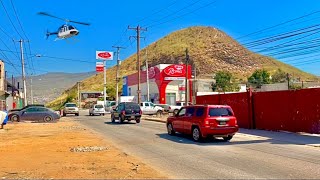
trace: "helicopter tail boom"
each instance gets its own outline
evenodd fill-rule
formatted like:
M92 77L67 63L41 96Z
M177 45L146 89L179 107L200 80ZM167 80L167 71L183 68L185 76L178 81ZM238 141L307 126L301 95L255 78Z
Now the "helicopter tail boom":
M48 39L50 35L57 35L59 33L55 32L49 32L47 29L46 35L46 39Z

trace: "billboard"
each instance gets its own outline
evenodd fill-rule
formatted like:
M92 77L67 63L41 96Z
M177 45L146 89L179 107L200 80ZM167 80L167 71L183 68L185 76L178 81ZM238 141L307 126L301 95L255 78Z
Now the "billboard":
M113 52L105 51L96 51L96 59L101 60L113 60Z

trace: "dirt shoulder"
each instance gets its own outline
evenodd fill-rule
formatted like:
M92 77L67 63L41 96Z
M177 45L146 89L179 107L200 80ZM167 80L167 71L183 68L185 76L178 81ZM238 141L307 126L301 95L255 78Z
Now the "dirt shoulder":
M130 156L122 152L103 138L97 133L87 129L83 126L76 122L72 121L68 118L64 118L63 121L56 123L18 123L6 125L0 132L0 179L10 179L17 178L30 179L28 178L37 179L92 179L109 178L113 179L118 178L124 179L137 178L143 179L148 178L165 178L165 176L156 171L144 164L140 160Z

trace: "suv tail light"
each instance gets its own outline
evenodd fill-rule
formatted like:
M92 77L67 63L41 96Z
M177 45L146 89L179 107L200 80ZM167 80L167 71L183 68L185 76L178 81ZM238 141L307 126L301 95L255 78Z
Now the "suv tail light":
M142 115L142 110L140 110L140 115Z
M171 106L169 106L169 110L171 110Z
M125 111L121 111L121 114L124 115L125 115Z

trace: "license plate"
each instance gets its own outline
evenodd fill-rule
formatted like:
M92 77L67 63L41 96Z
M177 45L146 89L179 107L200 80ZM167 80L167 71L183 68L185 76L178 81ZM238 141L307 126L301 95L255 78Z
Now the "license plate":
M222 125L226 125L226 122L221 122L218 124Z
M134 117L136 116L131 116L132 119L136 118Z

